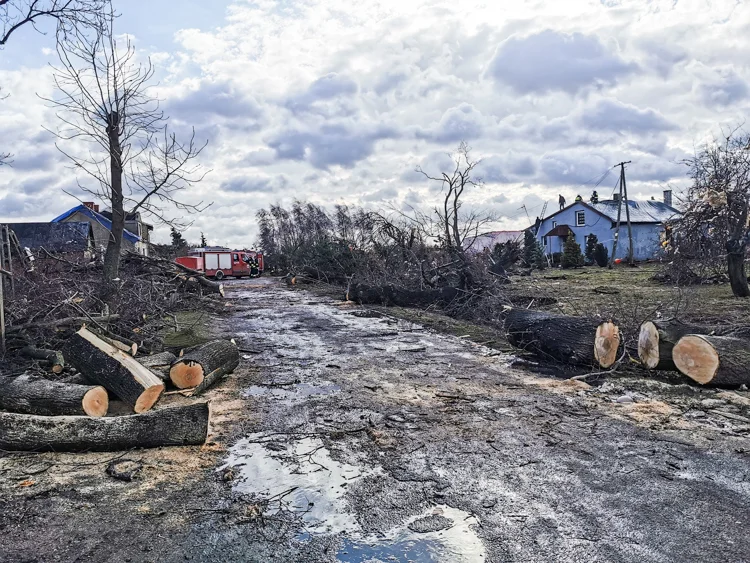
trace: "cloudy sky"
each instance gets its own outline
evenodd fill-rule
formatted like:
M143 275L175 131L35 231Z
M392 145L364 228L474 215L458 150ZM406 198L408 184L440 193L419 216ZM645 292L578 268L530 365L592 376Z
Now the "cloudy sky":
M485 186L472 195L470 204L485 207L500 218L493 228L513 229L528 226L523 204L533 218L547 199L553 209L561 192L571 201L577 193L589 196L592 182L619 161L630 160L628 186L632 199L659 196L664 188L685 186L683 159L709 137L746 120L750 106L750 6L742 0L502 0L494 2L419 0L212 0L121 0L117 31L133 36L140 57L150 57L158 69L158 92L177 129L192 126L209 144L201 159L212 171L185 199L214 202L186 233L194 241L203 230L211 243L249 246L255 239L254 212L272 203L304 199L327 205L343 203L373 207L428 208L441 190L414 172L417 165L434 174L446 167L446 155L463 139L472 146ZM0 167L0 221L46 221L76 204L76 176L43 127L56 128L55 113L36 97L53 94L49 64L55 62L54 39L26 27L0 53L0 86L9 97L0 103L0 148L14 152L13 167ZM617 183L614 172L600 185L599 195L609 195ZM167 230L156 228L163 241Z

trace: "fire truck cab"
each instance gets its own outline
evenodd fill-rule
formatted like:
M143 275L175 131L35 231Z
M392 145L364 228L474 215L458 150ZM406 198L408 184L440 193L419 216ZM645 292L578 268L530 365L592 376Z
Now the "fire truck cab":
M190 250L188 256L177 258L178 263L202 272L207 276L220 280L227 276L236 277L259 277L263 271L263 254L257 251L242 249L232 249L221 247L205 247Z

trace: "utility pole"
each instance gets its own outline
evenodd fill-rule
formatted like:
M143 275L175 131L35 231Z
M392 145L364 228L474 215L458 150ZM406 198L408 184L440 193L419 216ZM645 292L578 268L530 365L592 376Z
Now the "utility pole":
M632 161L626 161L615 165L614 168L621 166L621 173L619 182L618 211L612 254L610 258L609 267L611 269L616 259L616 254L619 238L623 200L625 201L626 219L628 227L629 243L629 248L628 259L630 264L633 265L633 247L632 232L625 180L624 166Z
M615 166L621 166L621 181L622 193L621 200L624 195L625 202L626 218L628 228L629 246L628 261L629 265L634 266L634 255L632 231L632 227L630 218L629 203L626 184L624 164L629 164L631 161L622 162Z

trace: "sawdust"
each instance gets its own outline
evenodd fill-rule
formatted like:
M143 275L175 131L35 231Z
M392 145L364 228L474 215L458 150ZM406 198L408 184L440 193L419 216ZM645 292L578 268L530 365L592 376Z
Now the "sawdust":
M652 401L618 404L617 406L620 410L624 411L625 415L639 423L651 423L668 417L675 413L674 409L665 402L653 400Z

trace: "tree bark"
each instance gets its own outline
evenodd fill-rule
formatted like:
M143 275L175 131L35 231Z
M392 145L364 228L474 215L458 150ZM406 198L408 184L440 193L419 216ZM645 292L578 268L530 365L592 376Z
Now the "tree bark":
M65 365L63 354L59 351L36 348L31 346L26 346L19 351L21 355L32 358L46 361L50 363L52 372L58 374L63 370Z
M172 364L177 360L177 356L171 352L166 351L160 353L138 358L137 361L143 366L148 368L161 379L164 381L169 381L169 374Z
M58 415L86 415L94 417L100 417L106 415L108 408L108 397L107 392L102 386L78 385L50 381L39 377L34 377L27 374L13 378L6 378L0 381L0 408L11 412L53 416Z
M239 364L239 351L236 345L226 340L216 340L202 345L187 352L173 364L170 370L170 378L174 385L181 389L196 387L193 394L197 395L235 369Z
M618 327L614 323L585 318L572 317L522 309L510 309L505 319L505 330L509 343L513 346L533 353L541 357L555 360L569 365L598 366L607 369L616 363L621 341Z
M122 184L122 150L120 140L120 115L116 112L110 112L108 116L107 133L109 141L110 163L110 199L112 215L111 230L105 255L103 267L103 284L101 294L101 299L113 309L117 306L119 270L122 247L122 242L125 223L124 198Z
M680 339L673 349L673 360L679 371L700 384L733 387L745 384L750 384L750 349L745 339L722 336L694 335L686 335Z
M129 355L103 341L83 327L66 342L63 352L68 361L90 381L101 385L134 408L135 413L139 413L149 410L158 400L165 387L163 381Z
M744 241L740 239L734 239L727 242L727 246L728 275L733 294L737 297L750 297L750 288L745 267L745 261L746 245Z
M0 413L0 449L11 451L112 451L167 446L199 445L205 443L208 432L209 418L209 406L206 401L194 404L151 411L145 414L116 417L93 418L74 416L50 417L10 413Z
M436 289L420 290L422 291L401 289L394 286L367 286L359 284L352 284L346 295L346 299L363 304L394 305L399 306L427 306L438 303L446 305L465 294L457 288L448 287Z
M638 344L638 355L643 365L651 370L677 371L673 358L673 348L682 337L689 334L708 335L727 335L733 333L734 327L710 326L702 326L683 323L674 319L668 320L645 321L640 328Z

